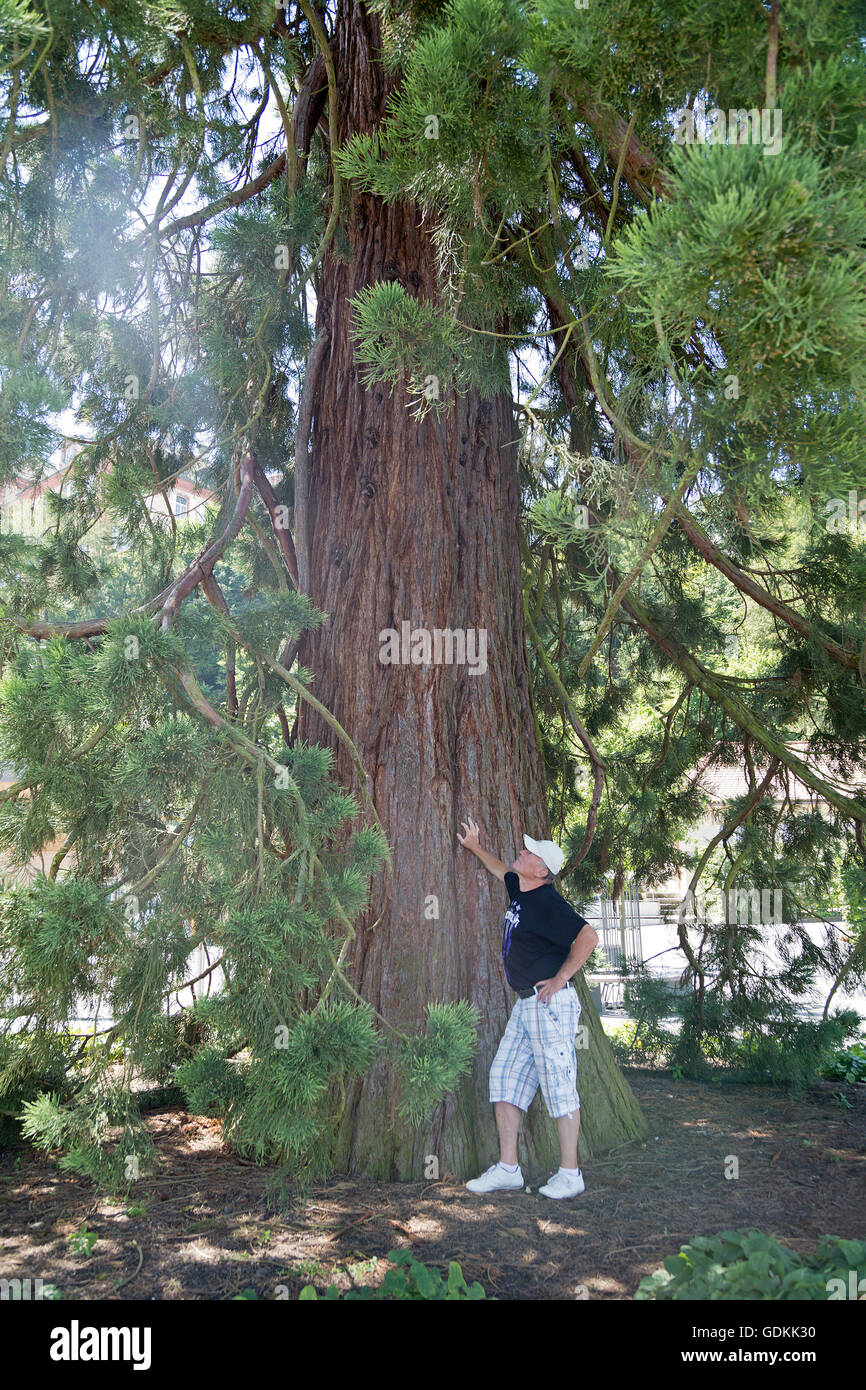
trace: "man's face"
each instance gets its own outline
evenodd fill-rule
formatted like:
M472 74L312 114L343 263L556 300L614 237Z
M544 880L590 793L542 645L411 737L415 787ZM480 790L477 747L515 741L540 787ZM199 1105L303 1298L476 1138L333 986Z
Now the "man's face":
M546 865L541 858L523 847L511 866L514 871L525 878L538 878L543 879L547 877L548 870Z

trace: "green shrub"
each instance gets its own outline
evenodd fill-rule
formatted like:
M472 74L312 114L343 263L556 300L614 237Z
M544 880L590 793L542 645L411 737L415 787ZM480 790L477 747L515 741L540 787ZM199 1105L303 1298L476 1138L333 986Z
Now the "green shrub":
M664 1266L641 1280L634 1300L827 1300L847 1297L852 1270L858 1281L866 1276L866 1243L825 1236L812 1256L797 1255L772 1236L753 1229L746 1231L725 1231L713 1237L697 1237L663 1262ZM829 1280L841 1280L843 1285L830 1287Z
M67 1075L73 1065L75 1054L82 1044L67 1033L42 1027L29 1033L0 1033L0 1147L16 1142L21 1138L22 1107L28 1102L36 1099L42 1090L50 1090L70 1096L72 1088Z
M866 1050L858 1043L841 1053L843 1046L863 1025L854 1010L834 1011L828 1018L815 1020L799 1018L792 1003L781 1000L728 999L708 988L700 1005L696 994L677 991L665 980L650 976L643 965L630 968L624 987L624 1005L631 1018L608 1036L619 1065L642 1063L671 1071L674 1077L702 1081L726 1079L763 1085L786 1086L792 1095L802 1095L821 1075L848 1080L866 1079ZM665 1020L680 1018L680 1030L674 1031ZM840 1070L832 1069L837 1057Z
M853 1044L846 1049L837 1051L821 1073L823 1077L830 1079L839 1079L849 1082L866 1082L866 1045L858 1042Z
M744 1080L776 1085L786 1085L794 1094L799 1094L820 1077L829 1058L836 1054L844 1042L859 1025L859 1016L850 1010L834 1012L829 1018L815 1021L798 1019L776 1020L766 1033L751 1032L738 1047L737 1054Z
M386 1258L399 1267L387 1272L381 1285L376 1288L367 1287L349 1291L343 1296L335 1285L330 1285L323 1296L327 1301L348 1300L422 1300L426 1301L449 1300L476 1300L487 1299L482 1284L475 1282L467 1287L459 1262L450 1261L447 1282L436 1269L417 1262L409 1249L390 1250ZM313 1285L306 1285L298 1297L306 1301L319 1299Z

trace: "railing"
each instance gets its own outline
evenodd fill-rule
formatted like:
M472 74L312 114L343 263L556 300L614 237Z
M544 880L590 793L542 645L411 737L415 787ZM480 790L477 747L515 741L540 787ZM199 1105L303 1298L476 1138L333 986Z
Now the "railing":
M588 912L595 908L597 915L592 923L598 932L609 966L613 970L622 969L624 965L638 963L643 959L639 889L632 879L626 878L616 903L610 895L613 888L612 880L603 886L608 890L595 899Z

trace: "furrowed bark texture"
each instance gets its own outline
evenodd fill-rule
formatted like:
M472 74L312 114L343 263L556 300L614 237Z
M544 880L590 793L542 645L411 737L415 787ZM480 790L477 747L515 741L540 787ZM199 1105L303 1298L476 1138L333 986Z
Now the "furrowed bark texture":
M403 392L363 388L353 356L348 301L368 283L395 278L414 296L436 300L435 251L417 209L355 192L347 195L348 260L327 254L318 280L318 330L329 327L330 341L314 405L308 514L311 600L330 617L320 632L304 637L299 660L315 674L314 690L355 741L369 777L368 786L392 848L394 879L376 881L372 908L359 923L345 968L358 991L405 1033L423 1029L428 1002L467 999L481 1012L480 1043L472 1074L417 1131L397 1115L398 1079L386 1055L348 1094L338 1137L338 1168L392 1180L420 1180L426 1155L436 1155L440 1172L472 1177L498 1155L494 1114L487 1092L488 1071L515 998L505 981L499 949L507 892L455 838L468 812L480 822L483 846L510 863L524 834L549 836L543 773L531 707L522 607L514 421L510 396L454 398L444 421L413 421ZM590 1046L578 1052L583 1157L645 1133L642 1114L616 1064L581 977L577 977ZM353 1L340 5L334 47L341 116L340 140L380 122L390 80L374 60L380 45L378 20ZM486 673L463 664L382 664L379 632L414 627L487 632ZM560 1159L555 1130L538 1094L523 1125L523 1158L532 1171L552 1170ZM349 787L354 775L345 751L315 712L301 705L298 736L333 748L335 773Z

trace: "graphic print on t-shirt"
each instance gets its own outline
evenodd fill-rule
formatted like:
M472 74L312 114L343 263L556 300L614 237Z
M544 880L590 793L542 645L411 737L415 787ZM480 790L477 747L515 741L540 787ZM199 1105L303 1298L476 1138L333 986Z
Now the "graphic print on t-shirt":
M516 901L512 901L506 913L504 921L502 952L502 957L506 972L508 978L507 959L512 935L519 923L520 917L520 904Z

